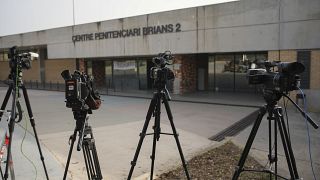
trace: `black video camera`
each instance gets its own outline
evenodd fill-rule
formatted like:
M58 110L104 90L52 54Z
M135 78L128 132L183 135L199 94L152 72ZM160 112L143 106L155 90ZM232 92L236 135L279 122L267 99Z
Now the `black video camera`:
M11 48L10 48L9 52L8 57L10 60L9 64L11 69L15 70L18 66L19 69L30 69L31 67L31 61L40 56L36 53L31 52L23 53L18 54L17 47L15 46Z
M303 64L298 62L287 62L273 61L275 62L266 61L265 63L264 61L265 69L249 69L247 73L248 81L249 79L249 84L263 84L264 86L264 91L268 90L275 91L281 93L287 93L290 91L296 90L299 88L300 84L300 79L301 81L299 74L303 72L304 72L305 68ZM271 71L271 67L272 68L278 69L275 71Z
M155 65L160 68L162 68L166 66L167 65L173 64L169 61L173 60L174 57L172 55L170 51L166 51L163 53L159 53L158 56L153 58L152 60Z
M171 65L170 61L173 60L173 56L172 56L170 51L166 51L163 53L159 53L158 56L153 58L152 60L153 62L156 66L151 68L150 73L150 77L156 82L165 82L168 80L173 80L175 77L173 71L166 67L166 65Z
M75 71L73 75L70 74L69 70L64 70L60 75L64 78L66 87L65 86L66 107L70 108L74 111L83 110L95 110L99 108L101 104L101 100L98 92L94 89L93 78L89 76L84 73L80 73L79 71Z

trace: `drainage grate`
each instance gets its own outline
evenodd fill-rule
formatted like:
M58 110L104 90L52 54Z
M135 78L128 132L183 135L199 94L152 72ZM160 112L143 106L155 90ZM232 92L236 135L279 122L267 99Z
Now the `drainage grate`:
M232 125L215 135L209 138L210 140L215 141L221 141L226 138L225 137L237 135L239 133L254 122L256 119L259 113L260 109L258 109L242 119Z

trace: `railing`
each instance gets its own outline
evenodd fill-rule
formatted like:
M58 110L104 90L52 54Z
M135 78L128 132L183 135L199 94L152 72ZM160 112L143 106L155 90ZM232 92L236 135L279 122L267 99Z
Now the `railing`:
M38 81L33 81L29 80L31 81L24 81L24 86L25 84L26 88L33 89L50 90L57 91L64 91L65 89L65 85L64 83L54 82L51 81L43 83Z
M42 83L38 81L33 81L29 80L31 81L23 81L23 85L24 84L26 88L31 89L49 90L56 91L64 91L65 89L65 85L64 83L54 82L50 81L45 83ZM7 82L6 80L4 81L0 81L0 86L7 86Z
M131 81L131 82L125 79L117 79L117 81L112 81L111 79L107 79L104 84L97 84L97 89L101 94L112 95L124 93L135 93L142 94L145 92L153 91L147 87L146 83L141 82L140 79L136 81ZM37 80L24 80L23 82L26 88L29 89L45 90L56 91L65 91L65 83L49 81L44 83ZM0 80L0 86L4 87L8 86L7 84L7 80ZM173 91L169 88L168 88L171 93Z

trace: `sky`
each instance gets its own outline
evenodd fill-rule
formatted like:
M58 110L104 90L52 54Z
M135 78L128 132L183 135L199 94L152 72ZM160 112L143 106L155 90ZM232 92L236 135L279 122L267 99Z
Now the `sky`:
M87 23L134 16L177 9L221 3L233 1L236 0L0 0L0 37L3 36L15 34L42 30Z

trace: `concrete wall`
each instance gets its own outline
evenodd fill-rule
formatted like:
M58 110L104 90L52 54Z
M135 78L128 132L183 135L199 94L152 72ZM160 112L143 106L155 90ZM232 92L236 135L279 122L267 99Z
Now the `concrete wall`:
M240 1L208 6L191 8L113 20L48 30L3 37L0 38L0 48L7 48L14 45L23 46L41 45L48 44L48 59L63 58L107 57L122 56L147 55L153 55L165 50L170 49L173 53L178 54L248 51L272 50L283 49L316 49L320 47L320 0L242 0ZM181 23L181 32L121 38L76 42L72 43L72 35L135 28L158 25Z

